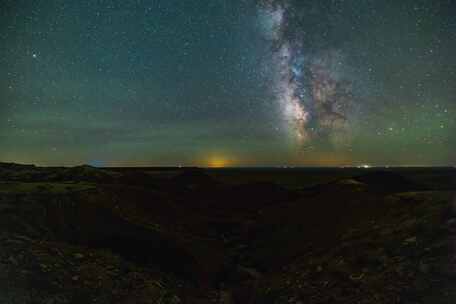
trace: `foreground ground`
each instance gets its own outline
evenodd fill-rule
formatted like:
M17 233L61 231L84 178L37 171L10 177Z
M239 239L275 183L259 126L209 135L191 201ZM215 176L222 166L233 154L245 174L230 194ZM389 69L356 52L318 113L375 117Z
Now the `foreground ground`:
M418 169L240 169L223 170L124 168L98 169L87 166L71 168L43 168L0 163L0 303L219 303L224 304L253 303L454 303L456 296L456 268L453 260L456 237L456 212L453 208L456 185L455 170L450 168Z

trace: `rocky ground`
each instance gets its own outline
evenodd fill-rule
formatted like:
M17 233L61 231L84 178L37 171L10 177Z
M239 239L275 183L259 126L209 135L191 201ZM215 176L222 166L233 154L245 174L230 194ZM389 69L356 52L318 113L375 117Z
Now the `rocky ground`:
M382 171L373 170L269 171L218 170L98 169L87 166L71 168L44 168L11 164L0 164L0 303L218 303L222 304L345 303L453 303L456 297L454 252L456 239L455 171L451 169L396 170Z

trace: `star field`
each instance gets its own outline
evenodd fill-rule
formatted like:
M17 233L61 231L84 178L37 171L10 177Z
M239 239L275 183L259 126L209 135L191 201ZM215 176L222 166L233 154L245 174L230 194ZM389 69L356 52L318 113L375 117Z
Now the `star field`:
M195 1L160 0L110 1L2 1L0 13L0 151L0 160L48 165L71 165L83 163L98 165L209 165L213 159L232 166L311 165L456 165L456 59L453 54L456 47L456 6L453 1L301 1L294 0L262 1L237 0Z

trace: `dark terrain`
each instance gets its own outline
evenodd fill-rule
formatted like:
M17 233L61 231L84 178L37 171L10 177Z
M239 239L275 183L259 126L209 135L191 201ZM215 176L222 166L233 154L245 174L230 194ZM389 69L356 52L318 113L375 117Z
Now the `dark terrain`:
M72 303L203 303L243 304L297 303L456 303L456 270L454 256L456 243L456 171L452 168L332 169L227 169L119 168L99 169L88 166L68 168L50 168L11 164L0 164L0 303L42 303L49 304Z

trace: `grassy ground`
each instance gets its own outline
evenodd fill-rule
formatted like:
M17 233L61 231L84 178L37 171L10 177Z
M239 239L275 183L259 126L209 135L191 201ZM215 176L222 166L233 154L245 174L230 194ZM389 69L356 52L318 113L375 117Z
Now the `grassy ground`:
M184 172L176 170L130 169L99 170L91 167L67 168L25 168L9 166L0 183L0 302L5 303L250 303L452 303L456 295L452 283L455 277L452 261L456 218L452 204L455 195L454 172L448 169L404 169L374 174L376 170L342 169L256 169L224 169Z
M0 182L0 193L9 194L25 194L40 193L65 194L71 192L81 191L85 191L96 188L96 185L90 183L82 182L21 182Z

